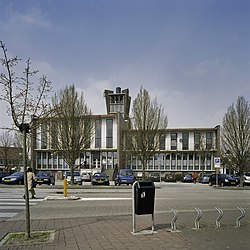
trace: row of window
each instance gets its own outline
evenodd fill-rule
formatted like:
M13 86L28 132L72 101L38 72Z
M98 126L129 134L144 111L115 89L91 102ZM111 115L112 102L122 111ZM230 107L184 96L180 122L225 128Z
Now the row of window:
M213 157L211 153L206 154L206 155L203 161L202 156L198 153L163 153L159 154L155 154L153 158L149 161L146 167L146 170L195 170L199 171L206 170L212 170L212 159ZM133 169L136 170L140 170L142 169L142 165L140 161L137 157L133 156L129 159L128 164L128 166Z
M195 131L194 134L194 148L195 150L202 149L212 149L213 147L213 132L206 132L205 136L201 135L201 132ZM180 141L182 144L182 150L188 150L189 148L189 133L187 132L183 132ZM170 138L171 136L171 150L177 150L177 133L171 133ZM160 146L160 150L165 150L165 139L164 134L161 139Z
M101 168L106 169L111 168L113 169L117 164L117 153L115 152L104 152L94 151L92 152L88 152L82 153L76 163L76 166L80 168L84 168L88 169L93 168ZM36 155L36 165L38 169L68 169L68 165L67 165L59 154L54 154L50 152L37 152Z

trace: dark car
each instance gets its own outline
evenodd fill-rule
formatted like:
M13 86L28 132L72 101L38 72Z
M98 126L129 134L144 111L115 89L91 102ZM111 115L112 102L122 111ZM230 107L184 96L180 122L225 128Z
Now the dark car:
M8 176L2 178L2 183L7 184L20 184L18 185L24 184L24 176L23 172L16 172Z
M102 173L95 173L92 177L91 181L92 185L110 185L109 178L106 174L101 172Z
M132 169L120 169L117 174L117 175L115 179L115 185L127 184L127 185L131 184L132 185L135 181L136 179L134 173Z
M9 175L9 173L5 172L0 172L0 182L1 182L3 177L5 177Z
M156 182L160 182L160 173L154 172L156 173L150 173L148 179L150 181Z
M176 182L176 179L174 174L166 174L164 180L166 182Z
M183 174L181 181L184 182L194 182L194 179L192 175L190 174L185 174L184 176Z
M209 180L211 176L211 174L203 174L203 175L200 179L200 183L204 184L208 184L209 182Z
M36 183L39 185L45 184L50 185L55 185L55 180L54 175L48 172L44 172L40 171L42 172L38 172L36 176Z
M239 180L234 178L230 175L226 174L218 174L218 185L223 187L224 186L235 186L239 185ZM216 174L212 174L209 180L209 185L212 186L212 185L216 185Z

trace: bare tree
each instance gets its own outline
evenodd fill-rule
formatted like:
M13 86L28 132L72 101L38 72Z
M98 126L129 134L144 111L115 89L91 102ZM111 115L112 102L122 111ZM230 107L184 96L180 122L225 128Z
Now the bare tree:
M237 100L236 105L232 104L228 109L223 119L222 136L222 153L224 161L227 165L227 167L232 168L240 174L241 178L241 185L243 185L243 175L245 171L246 171L250 164L250 107L248 103L243 96L239 96Z
M52 145L53 149L60 154L65 161L69 166L71 173L71 183L74 184L74 168L76 160L79 158L80 154L84 149L89 148L94 132L94 123L91 117L91 111L85 102L84 98L83 93L79 94L76 90L74 85L71 85L60 91L58 95L56 93L52 101L54 109L58 111L57 113L57 117L51 121L51 128L50 133Z
M27 182L27 135L35 125L34 118L39 118L48 114L49 105L47 102L48 95L51 91L51 82L44 75L40 77L38 75L38 70L32 70L31 65L31 59L26 60L25 68L21 76L17 76L16 72L18 71L18 64L22 61L17 57L9 58L7 52L6 48L2 41L0 41L0 47L3 53L3 58L1 58L2 69L1 67L0 83L3 89L0 99L8 103L8 108L7 112L11 115L14 125L23 135L23 158L24 176L26 204L26 238L30 238L30 219L29 200Z
M16 167L18 166L20 162L20 158L21 148L16 146L14 136L8 131L4 131L0 136L0 157L4 162L4 167L5 171L9 172L12 169L10 168Z
M133 103L133 107L132 111L133 115L132 125L132 129L129 133L127 143L131 149L132 153L136 155L140 161L142 165L142 179L145 180L145 168L149 161L151 157L153 157L154 153L159 147L159 143L161 139L162 134L167 127L168 121L167 117L164 113L164 109L158 102L156 98L152 101L149 94L147 90L141 87L139 92L136 98Z

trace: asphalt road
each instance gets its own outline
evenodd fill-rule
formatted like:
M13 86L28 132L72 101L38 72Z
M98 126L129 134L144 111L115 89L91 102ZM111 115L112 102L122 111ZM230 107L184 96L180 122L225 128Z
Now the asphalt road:
M164 214L166 221L163 223L170 223L173 217L173 213L172 209L178 210L178 223L182 226L193 225L197 214L195 208L200 208L203 212L201 222L207 225L213 225L218 216L218 212L215 207L222 209L224 214L222 220L224 224L230 225L234 225L236 219L240 214L238 207L244 208L246 212L246 216L241 220L250 223L250 189L246 190L221 188L215 188L199 183L195 184L191 183L156 183L155 212L155 219L157 222L157 214ZM44 200L39 202L31 207L31 219L66 218L123 215L132 215L132 191L131 187L121 187L97 188L93 189L86 186L72 189L68 189L69 196L80 197L76 200ZM42 187L38 186L37 190L37 198L42 199L49 197L62 197L62 188L55 188L51 186L47 187ZM25 212L22 211L9 220L19 220L25 218ZM0 198L3 193L8 193L11 189L11 187L0 188ZM14 192L19 193L23 187L15 187Z

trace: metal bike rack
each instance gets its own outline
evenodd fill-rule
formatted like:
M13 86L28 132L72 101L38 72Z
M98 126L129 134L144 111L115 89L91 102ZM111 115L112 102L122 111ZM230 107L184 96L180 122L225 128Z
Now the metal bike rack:
M239 207L236 207L240 210L241 214L238 218L237 216L236 222L236 226L239 227L240 227L240 220L244 217L245 217L246 212L245 211L243 208Z
M176 231L177 230L176 225L176 221L178 217L178 213L175 209L171 209L171 210L174 214L174 216L171 222L171 229L172 231Z
M215 207L215 208L218 212L219 214L216 220L216 228L220 228L220 220L221 220L223 216L223 212L222 209Z
M199 222L202 216L202 210L199 208L195 208L195 209L197 212L198 213L196 218L195 219L195 229L199 229L200 227L200 226Z

